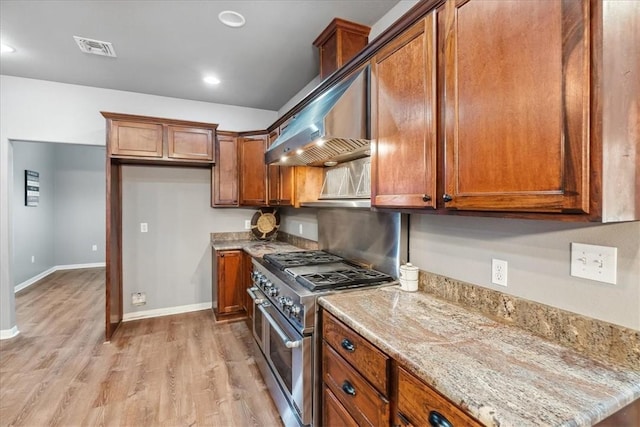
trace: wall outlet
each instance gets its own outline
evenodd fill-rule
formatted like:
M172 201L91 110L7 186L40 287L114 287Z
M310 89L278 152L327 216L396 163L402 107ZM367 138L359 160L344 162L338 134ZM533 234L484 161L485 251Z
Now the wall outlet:
M571 276L584 278L597 281L613 284L617 284L617 248L577 243L571 243Z
M35 263L35 257L33 254L31 257L31 263Z
M299 234L302 235L303 235L303 225L301 222L299 225Z
M95 245L92 245L92 251L97 251L97 245L93 244Z
M507 286L508 262L504 260L492 259L492 283L498 285L503 286Z
M148 223L140 223L140 230L143 234L144 233L148 232Z
M146 305L146 293L142 292L131 293L132 300L132 304L136 306Z
M244 225L244 229L246 230L250 230L251 228L251 221L249 220L245 220Z

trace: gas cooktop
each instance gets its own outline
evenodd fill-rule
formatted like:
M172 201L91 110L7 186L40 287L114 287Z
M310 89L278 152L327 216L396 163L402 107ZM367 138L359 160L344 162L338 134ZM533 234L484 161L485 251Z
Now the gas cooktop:
M357 267L340 257L323 251L303 251L299 252L265 254L264 259L277 269L282 270L295 278L296 282L311 291L334 290L374 285L390 282L394 280L391 276L375 270Z

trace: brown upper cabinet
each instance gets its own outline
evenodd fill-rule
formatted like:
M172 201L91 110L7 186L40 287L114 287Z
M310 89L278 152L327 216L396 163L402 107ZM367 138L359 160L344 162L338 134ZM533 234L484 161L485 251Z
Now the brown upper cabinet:
M238 142L240 197L240 205L245 206L267 206L267 166L265 163L264 155L267 147L267 135L261 135L243 136L238 138Z
M236 207L239 205L238 184L238 138L236 134L222 131L217 133L215 148L216 164L212 170L212 207Z
M435 2L420 2L394 27L393 36L374 41L369 52L372 74L372 205L456 214L603 222L640 220L640 168L636 153L640 150L637 101L640 97L638 35L640 7L637 2L574 0L570 1L448 0L434 11ZM340 71L341 75L358 66L357 60Z
M153 163L177 162L182 163L203 163L210 164L214 162L214 141L217 124L204 123L115 113L101 112L107 120L107 142L109 156L113 158L128 159L137 159Z
M323 79L331 74L352 58L367 45L370 28L366 26L338 18L335 18L317 38L312 44L319 49L320 61L320 77Z
M443 53L442 64L445 179L443 199L447 208L474 210L589 213L589 152L590 76L589 1L550 2L542 0L525 1L473 0L465 2L449 2L439 12L440 41Z
M294 190L295 168L292 166L268 165L268 204L272 206L293 206L294 202ZM272 144L282 131L286 128L286 123L268 134L268 147Z
M383 207L436 208L436 117L435 16L434 11L377 52L372 61L372 142L371 177L371 206Z

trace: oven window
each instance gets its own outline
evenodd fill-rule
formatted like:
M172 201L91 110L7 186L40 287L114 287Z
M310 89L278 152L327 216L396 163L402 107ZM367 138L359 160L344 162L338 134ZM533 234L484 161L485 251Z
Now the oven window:
M273 328L269 328L270 334L269 340L270 346L270 358L279 376L282 380L290 395L292 391L292 350L286 347L279 336L274 330Z

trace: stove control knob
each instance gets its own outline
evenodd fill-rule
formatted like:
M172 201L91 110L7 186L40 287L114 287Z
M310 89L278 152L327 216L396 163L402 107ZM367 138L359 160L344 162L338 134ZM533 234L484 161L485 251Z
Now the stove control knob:
M274 297L278 295L279 291L278 288L277 288L272 285L267 290L268 295Z
M277 300L280 305L280 306L284 307L285 303L285 297L281 297L283 296L279 297L278 296Z
M263 287L267 292L273 285L273 283L267 279L265 279L263 286Z
M293 305L291 308L291 315L295 317L296 317L301 313L302 309L303 308L299 305Z

